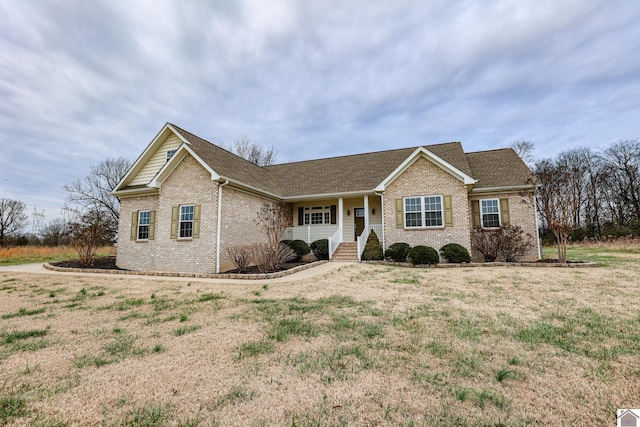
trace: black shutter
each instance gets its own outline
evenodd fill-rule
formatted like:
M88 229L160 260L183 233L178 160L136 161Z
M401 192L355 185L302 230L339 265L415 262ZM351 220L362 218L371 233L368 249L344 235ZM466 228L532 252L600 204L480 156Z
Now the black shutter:
M336 224L337 222L337 214L336 216L337 209L336 205L332 205L330 206L331 224Z
M304 225L304 209L303 207L299 207L298 210L298 225Z

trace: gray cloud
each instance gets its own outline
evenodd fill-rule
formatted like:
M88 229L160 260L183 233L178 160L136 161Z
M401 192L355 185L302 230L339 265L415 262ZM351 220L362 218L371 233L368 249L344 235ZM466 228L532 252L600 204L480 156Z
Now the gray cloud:
M270 1L100 1L68 1L47 3L27 1L1 3L0 56L0 136L3 148L0 158L0 197L17 198L56 216L65 197L60 187L88 173L89 166L109 157L123 156L134 160L167 120L214 142L229 142L242 135L279 149L281 162L458 140L469 150L499 148L519 138L534 141L539 157L582 144L597 147L624 138L640 136L637 115L640 91L640 4L618 0L410 2Z

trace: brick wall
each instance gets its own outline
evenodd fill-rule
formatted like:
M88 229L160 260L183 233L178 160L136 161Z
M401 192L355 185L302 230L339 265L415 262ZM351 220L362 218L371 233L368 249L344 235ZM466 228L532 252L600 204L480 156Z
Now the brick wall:
M405 242L412 246L421 245L431 246L437 251L444 245L448 243L456 243L470 249L470 234L469 230L470 207L467 196L467 192L462 182L435 165L425 158L421 157L385 189L384 199L385 211L385 242L386 248L394 243ZM396 227L395 212L396 199L411 196L427 196L430 195L452 195L453 226L427 229Z
M155 270L156 259L155 255L157 250L158 240L141 241L131 240L131 229L132 213L141 210L157 210L159 203L159 197L155 195L153 196L146 196L122 198L120 202L120 217L118 233L118 242L116 263L118 267L130 270L145 271L151 271Z
M538 259L538 245L536 215L534 192L497 193L477 195L472 193L469 198L469 209L471 212L471 201L485 199L500 199L507 198L509 206L510 225L519 226L524 230L525 234L530 234L529 238L532 244L532 248L521 261L534 261ZM481 262L484 261L481 255L475 251L471 252L473 261ZM471 216L469 220L470 227L474 226Z
M163 183L160 191L159 208L157 215L156 238L158 242L158 251L156 255L156 271L173 272L215 273L216 267L217 200L218 196L218 183L211 180L211 175L192 156L187 156L167 179ZM197 204L201 205L200 228L200 237L191 239L170 239L172 207L185 204Z
M117 257L117 265L122 268L140 271L183 272L198 273L216 273L216 252L218 183L211 180L210 174L192 156L187 156L163 184L159 195L122 198L120 208L119 238ZM222 188L223 201L222 210L223 220L221 226L221 272L235 268L233 264L224 251L225 246L247 245L267 240L256 220L257 213L266 200L226 186ZM171 225L172 207L186 204L201 205L200 228L200 238L184 239L171 239ZM130 240L130 232L132 212L145 209L156 210L155 240L146 241Z
M222 250L221 255L221 272L227 271L235 268L235 266L227 255L224 248L231 246L242 246L260 242L266 242L266 236L260 225L257 222L257 214L260 210L263 204L271 202L260 197L227 187L223 187L222 206L221 246Z

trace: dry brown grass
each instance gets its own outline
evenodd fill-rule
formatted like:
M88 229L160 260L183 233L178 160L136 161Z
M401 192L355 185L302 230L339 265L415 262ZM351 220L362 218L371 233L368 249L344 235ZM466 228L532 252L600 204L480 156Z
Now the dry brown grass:
M592 269L506 268L415 269L354 264L305 282L245 284L132 277L108 278L0 273L0 377L7 381L0 392L1 403L11 401L16 410L0 419L0 424L83 425L323 425L614 425L616 408L637 407L640 397L640 276L635 263L626 261L612 267Z
M13 265L26 263L47 262L57 261L77 258L78 254L75 248L68 246L46 247L48 246L21 246L17 247L4 248L0 247L0 265ZM116 247L103 247L99 248L97 253L102 256L115 255Z

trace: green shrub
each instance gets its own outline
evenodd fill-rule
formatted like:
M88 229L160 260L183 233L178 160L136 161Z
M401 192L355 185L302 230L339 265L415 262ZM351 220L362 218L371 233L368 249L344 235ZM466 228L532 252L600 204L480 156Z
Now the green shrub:
M405 262L408 254L411 248L409 244L401 242L399 243L395 243L391 245L385 252L385 258L390 259L396 262Z
M383 249L375 231L372 230L368 236L362 256L362 260L383 260Z
M434 265L439 263L439 256L435 249L431 247L420 245L414 247L410 250L408 254L408 258L411 263L415 265L422 264L434 264Z
M467 249L459 244L453 243L449 243L440 248L440 255L450 263L467 263L471 261L470 255Z
M310 247L305 241L301 240L283 240L281 242L295 251L297 257L296 260L300 260L303 256L308 254L310 251Z
M310 247L316 257L320 260L328 260L329 256L328 239L321 239L313 242Z

